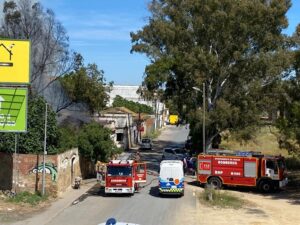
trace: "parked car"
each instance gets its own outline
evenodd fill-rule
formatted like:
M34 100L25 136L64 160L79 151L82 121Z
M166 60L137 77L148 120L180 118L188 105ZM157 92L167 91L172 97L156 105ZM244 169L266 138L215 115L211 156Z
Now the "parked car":
M188 154L186 150L180 148L176 148L168 147L166 148L164 148L162 158L162 160L182 160L186 157L188 157Z
M140 145L140 149L147 149L151 150L152 148L152 142L150 138L143 138L141 141Z

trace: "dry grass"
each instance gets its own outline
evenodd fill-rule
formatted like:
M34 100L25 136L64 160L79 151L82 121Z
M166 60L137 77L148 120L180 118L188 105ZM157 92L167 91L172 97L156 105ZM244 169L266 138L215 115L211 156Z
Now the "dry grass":
M45 198L41 197L43 199L39 199L39 198L35 196L22 193L17 197L15 199L11 199L2 195L0 195L0 223L1 225L6 222L13 222L21 220L23 220L28 217L35 213L43 210L47 208L50 204L53 199L46 200Z
M199 197L201 203L205 204L205 205L217 207L222 208L229 208L240 209L246 202L242 199L233 194L226 191L218 190L216 190L212 188L205 188L204 192L201 193Z
M262 154L278 155L280 154L284 156L288 156L288 152L284 149L280 149L278 143L276 135L277 131L274 127L265 126L260 129L255 135L254 139L250 141L242 143L236 140L235 139L235 138L231 136L226 140L222 140L222 142L220 146L222 148L233 150L241 150L258 151L264 153Z

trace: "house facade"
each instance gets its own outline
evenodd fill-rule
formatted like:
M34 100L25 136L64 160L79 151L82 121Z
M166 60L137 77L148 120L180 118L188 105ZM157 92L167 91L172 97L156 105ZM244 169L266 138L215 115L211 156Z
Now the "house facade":
M114 85L109 93L110 99L108 103L108 106L112 106L115 97L118 95L126 99L127 100L150 106L154 109L155 113L154 114L154 128L155 130L160 128L166 125L166 122L168 118L168 109L164 106L166 105L158 100L149 101L142 98L137 92L140 86L136 85Z
M117 146L126 149L128 149L136 145L138 141L138 134L137 125L134 119L137 117L137 114L124 107L115 107L113 108L109 108L100 112L100 114L96 117L94 119L105 127L110 128L113 132L111 137Z

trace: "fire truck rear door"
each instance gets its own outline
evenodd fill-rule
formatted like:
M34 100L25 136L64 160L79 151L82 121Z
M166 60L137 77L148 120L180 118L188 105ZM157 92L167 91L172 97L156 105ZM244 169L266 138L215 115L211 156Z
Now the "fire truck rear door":
M142 183L146 182L146 163L134 163L134 181L137 183Z

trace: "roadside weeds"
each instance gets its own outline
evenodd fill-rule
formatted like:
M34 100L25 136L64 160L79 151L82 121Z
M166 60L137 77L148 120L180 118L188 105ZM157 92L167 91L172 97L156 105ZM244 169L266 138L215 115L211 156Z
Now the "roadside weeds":
M204 189L204 191L199 194L199 199L201 203L210 206L221 208L231 208L238 209L243 207L246 203L246 201L239 197L233 194L226 191L220 190L218 190L211 188L208 187Z

